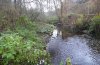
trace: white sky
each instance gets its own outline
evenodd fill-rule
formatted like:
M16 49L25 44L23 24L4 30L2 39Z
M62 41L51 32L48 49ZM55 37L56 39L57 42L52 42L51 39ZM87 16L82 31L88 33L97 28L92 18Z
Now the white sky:
M44 12L48 12L48 8L49 9L52 11L55 10L54 4L51 2L49 6L51 6L49 8L47 7L47 3L45 2L43 2L43 6L44 10L43 8ZM32 1L34 0L26 0L26 2L30 2L32 3L27 3L26 5L28 6L26 7L30 9L31 8L36 8L37 7L34 2L31 2ZM76 2L78 0L73 0L73 2Z
M32 0L26 0L26 2L32 2L30 3L26 3L28 9L29 7L29 9L32 8L36 8L37 7L35 3L30 1L34 1ZM43 6L44 10L43 8L44 12L48 12L48 10L47 3L45 2L43 2ZM53 4L50 4L51 8ZM50 9L53 10L55 9Z

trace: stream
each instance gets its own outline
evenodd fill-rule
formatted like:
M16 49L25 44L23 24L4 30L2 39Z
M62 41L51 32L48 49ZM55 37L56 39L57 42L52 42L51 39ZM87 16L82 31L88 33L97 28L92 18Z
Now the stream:
M85 35L74 35L63 40L61 37L61 35L58 36L57 33L58 31L55 29L53 32L53 33L47 45L47 52L49 52L51 56L51 61L53 65L60 65L61 61L63 64L64 65L66 65L66 60L69 56L70 57L72 65L100 65L100 55L93 52L91 47L89 47L88 43L91 43L89 42L90 40L90 39L83 36Z

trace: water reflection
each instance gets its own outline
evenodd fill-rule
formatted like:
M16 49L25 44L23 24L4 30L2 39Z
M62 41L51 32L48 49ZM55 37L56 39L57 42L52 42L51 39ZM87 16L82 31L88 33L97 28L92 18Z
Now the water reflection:
M85 36L74 35L76 36L69 37L65 40L63 40L58 36L57 35L57 30L54 30L53 34L51 38L54 37L54 39L51 39L47 45L47 51L51 54L52 60L53 65L59 65L61 61L62 63L63 61L63 65L66 65L66 58L69 57L70 57L72 61L72 65L100 65L99 62L99 58L98 60L99 55L94 54L91 50L93 50L88 46L89 40L90 39L83 37Z

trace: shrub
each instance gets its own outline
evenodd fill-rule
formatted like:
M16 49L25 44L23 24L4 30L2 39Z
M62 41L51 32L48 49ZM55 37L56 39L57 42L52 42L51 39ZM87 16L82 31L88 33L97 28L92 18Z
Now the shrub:
M40 61L40 60L44 59L45 60L45 64L47 65L47 62L48 64L50 60L49 55L44 49L45 45L44 45L43 41L37 33L37 32L39 29L39 28L36 23L31 21L25 16L20 16L22 17L18 18L17 22L16 22L14 30L13 30L9 28L7 29L10 31L5 32L7 31L2 32L0 38L0 65L35 65L39 63Z
M51 34L52 33L55 27L53 25L49 24L40 24L42 25L38 27L38 31L36 31L40 33Z
M53 16L48 19L49 22L48 23L53 25L57 25L56 24L58 21L57 17Z
M43 50L43 46L41 44L40 47L36 41L27 40L23 40L23 37L22 37L15 33L12 34L2 34L0 38L0 52L1 58L0 59L2 59L2 61L0 61L1 65L9 65L7 64L15 65L23 65L23 63L27 65L30 64L28 65L33 65L39 63L39 60L43 59L47 59L45 58L48 57L46 51Z
M74 26L73 24L74 28L73 26L73 32L76 33L82 33L82 31L86 28L86 24L87 22L82 21L84 20L84 16L82 14L78 15L79 14L73 14L72 17L73 15Z
M100 38L100 32L99 34L100 30L100 16L95 16L90 20L92 20L90 24L89 31L89 33L98 38Z

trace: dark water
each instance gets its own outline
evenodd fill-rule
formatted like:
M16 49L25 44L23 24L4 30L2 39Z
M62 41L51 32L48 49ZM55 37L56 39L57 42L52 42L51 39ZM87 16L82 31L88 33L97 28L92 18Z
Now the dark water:
M88 42L89 44L89 39L86 38L82 36L77 35L71 36L73 37L69 37L65 40L62 40L61 37L56 35L57 34L57 30L55 34L54 32L53 35L50 40L48 44L47 45L47 50L51 55L52 60L51 58L51 60L53 65L59 65L61 61L62 63L63 61L63 65L66 65L66 60L69 56L71 59L71 61L72 65L100 65L100 59L98 58L100 58L99 54L93 53L91 48L89 47Z

